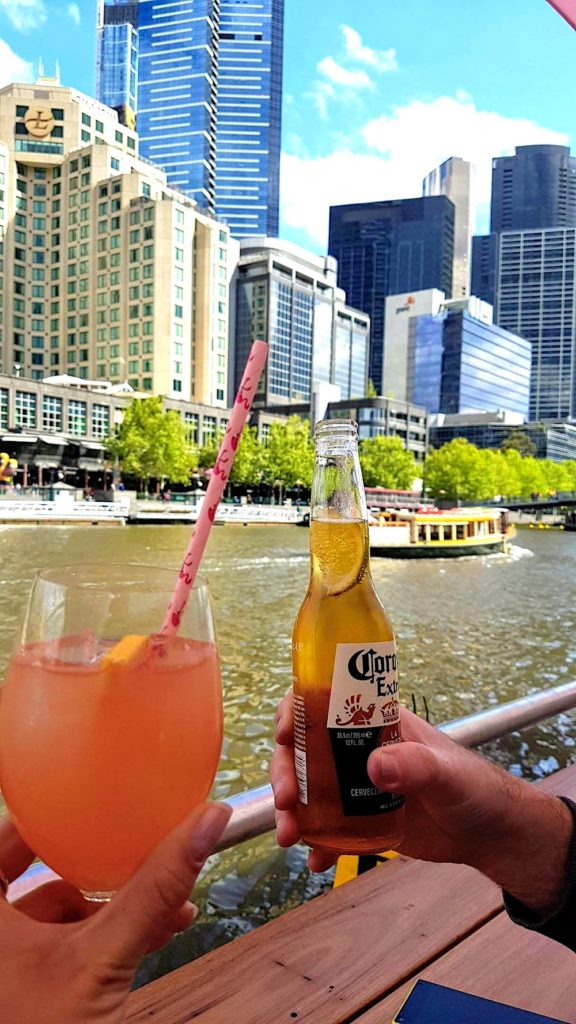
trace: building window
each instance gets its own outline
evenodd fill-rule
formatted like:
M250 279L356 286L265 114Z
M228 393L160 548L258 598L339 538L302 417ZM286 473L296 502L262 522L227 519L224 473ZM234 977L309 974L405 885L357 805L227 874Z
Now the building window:
M205 445L210 443L215 438L217 423L216 417L208 416L203 416L202 435L202 444Z
M197 444L199 433L198 428L199 422L199 418L197 414L189 412L184 412L184 425L188 441L193 444Z
M108 406L98 404L94 404L92 408L92 435L97 438L103 438L109 435L110 429L110 414Z
M0 429L8 429L8 409L9 393L7 389L2 388L0 391Z
M42 425L44 429L51 430L58 432L62 430L62 399L44 394L42 401Z
M72 434L82 436L86 434L87 414L87 407L85 402L74 400L70 400L68 404L68 431Z
M36 394L17 390L15 397L15 425L22 427L36 427Z

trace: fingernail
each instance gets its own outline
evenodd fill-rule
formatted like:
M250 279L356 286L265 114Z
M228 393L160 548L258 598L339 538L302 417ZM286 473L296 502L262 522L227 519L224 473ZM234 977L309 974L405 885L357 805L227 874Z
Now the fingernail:
M195 827L191 839L191 845L196 853L205 853L206 857L210 853L220 837L232 813L232 809L227 804L219 803L212 803L207 805Z
M397 764L394 757L381 751L375 751L371 756L368 763L368 768L370 777L374 784L383 789L391 789L399 785L399 774Z

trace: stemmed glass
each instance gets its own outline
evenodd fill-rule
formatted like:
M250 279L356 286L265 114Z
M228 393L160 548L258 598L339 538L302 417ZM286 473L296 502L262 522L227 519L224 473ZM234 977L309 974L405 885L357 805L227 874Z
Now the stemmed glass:
M134 565L73 566L38 574L33 585L19 641L11 660L0 702L0 780L6 803L25 841L47 865L93 900L105 900L130 877L152 848L209 793L218 767L222 737L222 706L220 670L207 584L201 577L194 582L177 637L157 635L173 590L174 571Z

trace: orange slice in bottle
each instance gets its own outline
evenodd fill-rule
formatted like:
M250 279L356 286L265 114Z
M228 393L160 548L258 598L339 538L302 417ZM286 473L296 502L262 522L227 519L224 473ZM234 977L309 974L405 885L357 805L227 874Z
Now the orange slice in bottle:
M328 519L312 520L311 527L311 550L314 569L321 574L323 587L329 596L337 596L346 592L362 580L367 567L365 524L361 521Z

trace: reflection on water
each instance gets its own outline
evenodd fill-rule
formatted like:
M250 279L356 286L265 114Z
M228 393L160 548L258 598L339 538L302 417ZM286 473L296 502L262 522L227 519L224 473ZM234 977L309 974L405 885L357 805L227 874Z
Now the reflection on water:
M547 531L521 531L510 555L456 560L409 561L373 559L373 576L397 630L403 700L426 697L433 722L443 721L570 679L576 659L574 580L576 565L576 534ZM222 797L266 782L276 704L290 684L290 636L292 623L308 579L308 531L293 527L227 526L213 531L203 568L210 581L222 660L225 697L225 743L214 795ZM202 883L199 900L203 913L196 927L148 960L142 980L152 971L161 973L279 913L321 890L331 879L308 877L304 850L279 851L270 836L215 858ZM84 528L80 527L0 527L0 556L4 569L0 592L0 667L3 671L34 570L83 561L134 562L176 567L188 540L187 527ZM522 732L490 746L488 753L527 778L538 778L571 761L576 732L572 715L562 715L553 723Z

